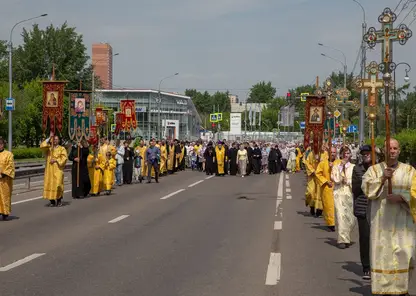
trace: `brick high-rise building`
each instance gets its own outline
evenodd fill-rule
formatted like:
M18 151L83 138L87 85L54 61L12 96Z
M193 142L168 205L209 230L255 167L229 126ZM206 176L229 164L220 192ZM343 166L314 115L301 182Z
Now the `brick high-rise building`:
M112 89L113 83L113 51L111 45L107 43L97 43L92 45L92 64L94 68L95 74L98 78L99 77L102 83L102 89Z

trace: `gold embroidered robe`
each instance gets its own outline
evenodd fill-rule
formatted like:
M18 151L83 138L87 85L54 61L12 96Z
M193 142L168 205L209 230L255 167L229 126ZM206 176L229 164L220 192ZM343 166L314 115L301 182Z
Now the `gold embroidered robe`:
M107 191L111 191L113 183L114 173L117 163L115 159L111 158L111 159L103 161L103 172L104 170L103 177L103 189Z
M170 145L169 147L168 160L168 171L173 171L175 162L175 147L174 145Z
M94 194L94 195L98 194L102 191L103 185L103 158L102 156L99 152L96 157L93 156L95 155L90 154L87 159L87 162L91 186L90 194ZM98 170L95 166L99 166Z
M331 182L331 169L329 160L323 160L318 164L315 175L316 175L316 184L321 188L320 192L321 192L323 207L323 216L328 226L335 226L335 212L334 203L333 186L331 189L328 185L328 182Z
M225 174L224 169L225 161L227 160L227 156L225 154L225 148L221 146L221 150L217 145L215 148L215 160L217 167L217 172L220 176L221 175Z
M45 172L44 181L43 198L50 200L55 200L63 197L64 191L64 169L68 158L66 149L59 145L53 148L49 143L47 139L46 141L42 142L40 146L41 150L45 153L46 164L45 165ZM50 164L51 159L55 159L57 162Z
M399 163L393 175L392 182L394 194L401 194L404 198L407 204L398 204L392 203L386 200L387 192L387 180L383 187L382 180L383 170L387 165L383 162L374 166L371 166L363 176L362 189L364 193L370 200L371 216L370 214L371 224L370 246L371 266L371 286L373 294L391 294L395 295L408 293L408 285L410 277L409 272L412 267L412 261L416 259L415 249L416 235L415 214L416 206L416 170L410 165Z
M336 229L338 236L337 243L351 243L351 234L357 222L355 215L354 217L353 206L352 181L352 175L353 169L355 165L351 163L347 163L345 170L341 164L341 160L336 160L333 165L333 168L331 174L331 178L334 183L334 200L336 220ZM342 182L343 177L346 177L347 182L344 185Z
M0 154L0 173L2 176L0 179L0 214L6 215L10 215L11 211L11 200L13 185L13 180L15 176L15 167L13 154L9 151L3 150Z
M166 145L161 145L160 148L161 153L160 166L160 173L163 174L167 172L166 164L167 162L167 149Z

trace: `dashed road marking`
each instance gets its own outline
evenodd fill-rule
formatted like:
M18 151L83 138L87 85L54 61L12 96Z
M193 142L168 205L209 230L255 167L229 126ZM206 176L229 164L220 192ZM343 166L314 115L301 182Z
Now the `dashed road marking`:
M282 221L275 221L274 224L274 230L281 230L282 228Z
M266 280L265 284L268 285L278 285L276 284L280 281L281 265L281 254L279 253L271 253L270 255L269 264L267 269Z
M188 186L190 188L195 186L205 181L203 180L199 180L201 181L198 181Z
M185 189L182 189L178 190L165 196L159 199L163 200L167 199L183 191L185 191Z
M289 180L290 177L287 173L285 176L286 180Z
M277 199L282 199L283 197L283 174L280 174L279 182L278 184L277 195Z
M216 176L214 175L204 178L207 180L212 178Z
M291 193L291 188L286 188L286 193Z
M12 269L22 265L31 261L35 259L44 255L46 254L44 253L36 253L22 259L15 262L4 267L2 267L0 268L0 272L6 272Z
M290 187L290 183L289 180L286 180L285 184L286 188Z
M130 216L128 215L122 215L109 221L107 222L113 224L118 222L122 220L127 218L128 217Z
M19 201L13 202L12 201L12 205L14 205L28 202L36 200L41 199L44 197L42 196L38 196L40 197L31 198ZM70 191L72 190L68 190L64 191L64 193L72 192Z
M286 199L291 200L292 199L292 195L286 195Z

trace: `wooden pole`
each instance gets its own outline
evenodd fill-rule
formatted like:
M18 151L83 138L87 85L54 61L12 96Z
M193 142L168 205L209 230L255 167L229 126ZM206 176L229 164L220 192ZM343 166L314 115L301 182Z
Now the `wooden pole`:
M79 188L79 184L80 180L79 181L80 177L79 179L80 171L80 143L78 143L77 148L78 155L77 170L77 188Z
M316 85L315 83L316 88L319 88L319 76L316 76Z
M374 121L375 120L370 120L371 130L371 140L372 158L372 165L375 165L376 163L375 141Z
M80 84L79 88L80 92L82 89L82 80L80 80Z
M55 79L55 65L53 62L52 75L51 80L54 81Z
M389 94L390 88L389 83L385 81L385 112L386 132L386 163L388 167L391 166L390 159L390 141L391 137L390 130L390 123ZM388 180L388 194L392 194L392 181L390 177ZM388 73L386 71L385 75L390 73Z

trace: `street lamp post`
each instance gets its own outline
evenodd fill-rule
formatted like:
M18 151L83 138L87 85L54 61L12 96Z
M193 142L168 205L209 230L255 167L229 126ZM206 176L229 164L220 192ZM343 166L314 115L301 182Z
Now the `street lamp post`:
M16 23L12 28L10 32L9 45L8 43L9 51L9 98L12 99L13 92L12 89L13 80L12 75L13 74L12 69L12 52L13 48L12 39L12 35L15 28L17 26L22 23L39 18L47 16L49 14L43 14L38 16L23 20ZM9 151L12 151L12 112L13 111L9 110L8 115L8 145Z
M346 56L344 52L336 48L322 44L323 43L318 43L319 46L325 47L339 52L343 55L344 59L344 62L341 61L337 59L331 57L324 54L320 54L326 57L337 61L343 64L344 72L344 88L346 88L347 80L347 61Z
M406 83L409 82L410 79L407 73L411 71L411 67L408 63L404 62L401 62L397 64L394 70L394 79L393 77L394 83L394 88L393 107L393 111L392 115L393 119L393 133L394 135L397 131L397 113L396 98L397 94L396 89L396 70L397 66L401 65L405 65L409 68L404 70L406 74L404 78L404 79Z
M158 97L157 101L158 105L158 125L157 129L158 139L161 140L161 124L160 120L161 114L161 85L164 80L165 80L176 76L180 74L178 72L174 74L163 78L163 79L160 80L158 91ZM150 137L150 109L149 111L149 139Z
M364 142L365 116L364 110L365 100L365 96L364 89L362 89L360 95L360 102L359 123L359 143L361 146ZM361 79L365 79L366 56L366 44L363 39L362 42L361 52L362 56L361 67ZM362 33L363 37L366 33L367 29L366 18L366 13L364 8L361 4L361 3L356 0L351 0L353 1L358 5L359 5L362 10L363 14Z

